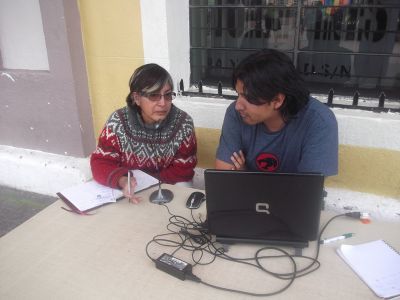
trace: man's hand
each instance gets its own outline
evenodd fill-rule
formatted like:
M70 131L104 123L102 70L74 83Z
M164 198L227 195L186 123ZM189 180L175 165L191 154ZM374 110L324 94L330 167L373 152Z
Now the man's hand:
M224 170L245 170L245 158L243 153L240 149L239 153L234 152L231 157L232 164L218 159L216 159L215 165L215 169Z
M235 170L245 170L245 158L243 153L241 149L239 152L239 153L234 152L232 156L231 155L231 160L234 166L232 169Z

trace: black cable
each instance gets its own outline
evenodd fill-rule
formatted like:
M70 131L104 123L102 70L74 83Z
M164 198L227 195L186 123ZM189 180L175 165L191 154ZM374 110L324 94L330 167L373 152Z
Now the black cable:
M255 293L218 286L205 282L190 271L186 276L187 279L197 282L216 289L254 296L270 296L278 294L284 291L290 287L296 278L307 275L317 270L320 266L319 258L321 236L329 224L337 218L345 216L360 218L361 213L357 212L353 212L337 215L328 220L321 230L318 236L315 258L301 255L292 255L282 249L275 247L263 247L257 250L254 257L240 258L233 257L227 254L223 247L218 247L210 235L205 232L201 218L200 222L196 220L191 209L192 221L184 217L172 214L167 205L159 204L166 208L170 216L167 227L168 233L154 236L152 240L147 243L146 248L146 254L152 261L156 261L149 255L148 248L153 243L166 247L171 247L175 248L173 254L180 250L190 251L192 260L194 265L207 265L212 263L218 258L247 265L253 267L278 279L288 281L281 289L268 293ZM293 269L292 272L280 273L270 271L261 263L264 259L287 258L291 264ZM295 258L310 260L308 265L299 269ZM281 253L278 255L261 255L262 252L272 250ZM170 236L178 237L179 241L167 239ZM209 260L204 254L209 254Z
M340 217L347 216L345 215L350 216L346 214L339 214L329 219L325 225L322 228L318 236L317 243L317 248L316 252L315 259L318 259L319 255L320 249L321 244L320 243L322 235L325 230L330 223L334 220Z

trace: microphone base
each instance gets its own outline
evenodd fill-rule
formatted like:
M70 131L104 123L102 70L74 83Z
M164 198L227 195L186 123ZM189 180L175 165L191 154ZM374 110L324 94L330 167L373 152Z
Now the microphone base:
M154 191L150 196L150 202L154 203L155 204L162 204L170 202L174 197L174 196L173 192L167 189L161 189L160 191L158 190Z

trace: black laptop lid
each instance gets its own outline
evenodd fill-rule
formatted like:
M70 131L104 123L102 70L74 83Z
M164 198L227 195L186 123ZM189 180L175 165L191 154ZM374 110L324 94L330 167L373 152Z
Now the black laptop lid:
M309 241L317 238L322 205L324 178L322 174L308 174L268 173L262 172L214 170L208 168L205 172L205 184L208 228L209 232L220 238L227 238L233 241L247 241L266 242L270 241L295 242Z

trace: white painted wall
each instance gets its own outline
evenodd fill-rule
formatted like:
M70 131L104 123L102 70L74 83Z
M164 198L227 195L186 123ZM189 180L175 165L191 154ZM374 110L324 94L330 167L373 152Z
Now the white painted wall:
M141 10L142 33L143 37L143 45L145 57L145 63L158 63L169 71L170 65L168 43L167 23L166 8L166 0L141 0L140 4Z
M182 79L186 85L185 89L188 88L190 75L190 60L189 19L189 1L175 0L168 0L167 11L167 26L168 42L170 66L169 70L177 88L180 80Z
M45 70L49 70L49 66L45 41L41 14L39 0L0 0L0 48L2 64L2 68L10 69Z
M142 29L145 63L158 63L169 71L174 81L176 90L179 82L182 78L187 87L190 75L189 52L190 43L189 36L189 1L175 0L140 0L141 11Z

